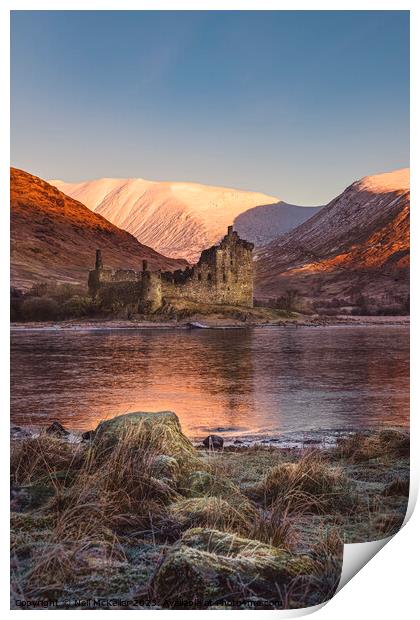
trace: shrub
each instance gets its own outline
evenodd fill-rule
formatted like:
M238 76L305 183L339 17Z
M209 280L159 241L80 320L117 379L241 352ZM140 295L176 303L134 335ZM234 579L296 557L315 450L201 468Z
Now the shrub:
M25 300L22 305L22 315L25 320L30 321L38 321L55 320L59 314L59 305L54 299L47 297L32 297Z
M64 317L76 317L84 316L89 313L91 307L89 298L85 298L77 295L75 295L63 303L61 311Z

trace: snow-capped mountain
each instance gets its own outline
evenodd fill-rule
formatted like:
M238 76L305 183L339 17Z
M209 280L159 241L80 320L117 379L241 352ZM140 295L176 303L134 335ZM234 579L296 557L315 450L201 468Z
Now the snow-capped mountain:
M232 224L242 236L258 245L267 243L311 216L314 211L310 208L288 205L277 198L260 193L230 188L179 182L155 182L138 178L118 179L105 178L79 183L67 183L56 179L49 182L66 194L76 199L117 226L131 233L142 243L167 256L175 258L181 257L193 262L197 260L202 250L218 242L226 232L227 227Z
M256 253L256 295L262 299L273 298L283 295L286 289L294 288L307 298L337 298L350 300L359 294L368 297L397 299L408 295L409 237L409 168L366 177L354 183L311 218L290 232L280 236Z

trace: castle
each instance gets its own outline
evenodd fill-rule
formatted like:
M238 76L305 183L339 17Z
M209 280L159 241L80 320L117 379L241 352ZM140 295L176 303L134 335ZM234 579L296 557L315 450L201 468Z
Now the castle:
M252 253L254 245L246 240L242 240L230 225L227 233L220 243L203 251L196 265L172 272L149 271L147 261L143 260L143 269L139 272L132 270L112 270L103 268L101 251L97 249L95 269L89 272L89 292L93 297L102 296L121 305L136 305L140 313L153 313L161 307L165 299L174 298L208 304L220 304L253 307L253 264Z

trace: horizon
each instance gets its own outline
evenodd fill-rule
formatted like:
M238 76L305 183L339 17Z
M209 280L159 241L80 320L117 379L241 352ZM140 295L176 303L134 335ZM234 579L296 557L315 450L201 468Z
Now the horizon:
M324 205L359 178L409 167L409 11L12 11L12 93L11 164L42 178L77 183L103 178L141 178L152 182L191 183L264 193L287 203L305 206Z

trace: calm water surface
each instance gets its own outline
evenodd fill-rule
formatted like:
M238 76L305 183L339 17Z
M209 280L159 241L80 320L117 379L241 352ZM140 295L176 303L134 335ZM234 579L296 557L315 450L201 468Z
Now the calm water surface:
M264 328L229 330L196 330L24 331L12 331L12 421L16 424L44 425L53 418L74 429L91 429L102 419L126 412L140 410L173 410L178 414L185 432L191 436L199 437L211 431L224 432L228 435L273 434L319 429L336 429L408 424L409 330L404 326L322 328Z

